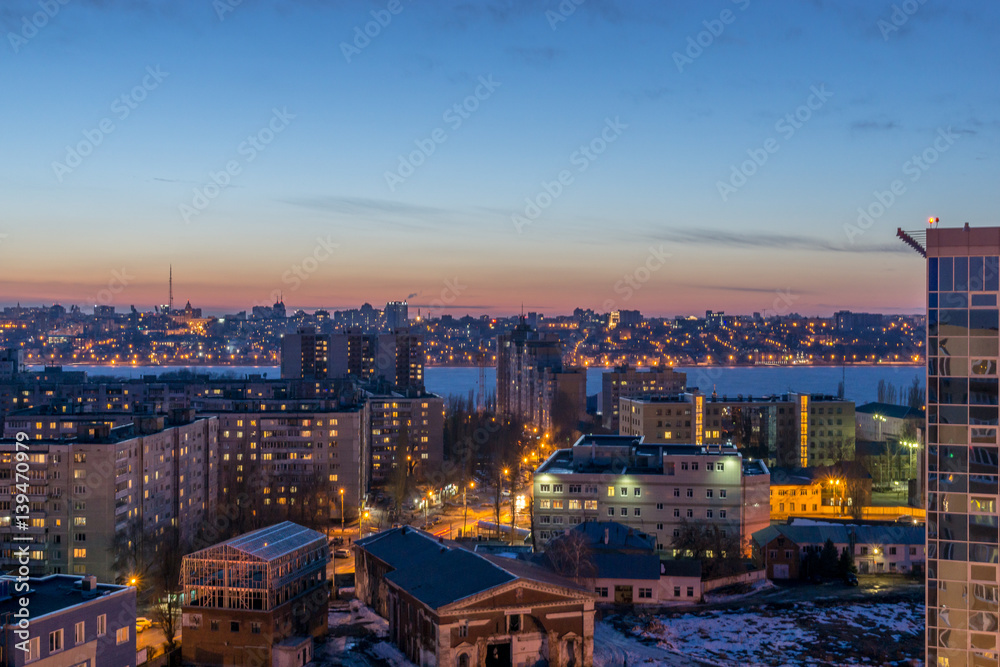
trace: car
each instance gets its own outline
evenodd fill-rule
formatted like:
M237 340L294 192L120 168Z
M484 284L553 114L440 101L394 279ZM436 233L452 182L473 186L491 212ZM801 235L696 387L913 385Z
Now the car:
M844 577L844 583L848 586L858 586L859 582L857 576L852 573L847 573Z
M340 546L344 544L344 538L340 536L336 536L331 538L330 543L336 546Z
M150 619L143 617L137 617L135 624L137 633L140 633L149 628L152 627L153 623Z
M351 554L350 550L345 548L339 548L334 551L335 558L350 558Z

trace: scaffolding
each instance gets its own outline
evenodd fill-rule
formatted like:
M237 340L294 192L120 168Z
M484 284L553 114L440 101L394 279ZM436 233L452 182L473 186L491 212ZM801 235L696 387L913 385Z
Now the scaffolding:
M330 558L327 538L321 533L287 521L243 535L185 556L182 563L181 582L189 607L259 611L270 611L300 594L325 582L327 564Z

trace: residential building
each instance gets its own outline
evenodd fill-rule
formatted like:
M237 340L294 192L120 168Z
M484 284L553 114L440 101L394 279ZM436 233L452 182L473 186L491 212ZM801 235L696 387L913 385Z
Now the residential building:
M408 312L408 305L406 301L391 301L386 303L384 311L385 325L388 331L393 332L400 328L408 327L409 323Z
M373 484L383 484L392 478L393 470L405 465L409 474L427 474L440 469L443 461L444 398L417 390L404 393L370 394L365 397L361 428L361 493L367 493Z
M802 575L802 563L810 552L820 553L828 539L832 541L839 555L845 548L852 554L858 571L864 574L889 573L908 573L922 570L926 561L925 536L924 527L899 524L891 525L799 524L774 524L753 534L753 538L764 557L768 579L796 579Z
M397 328L388 333L378 335L378 353L376 359L377 376L397 390L420 389L424 387L424 370L425 358L423 336L412 331L408 328Z
M926 664L956 666L997 665L1000 636L997 620L1000 591L997 532L998 462L998 384L996 359L1000 334L997 299L1000 292L1000 227L971 228L967 223L963 228L939 228L934 224L921 233L896 232L900 238L927 259L927 418L926 443L927 547Z
M515 416L548 431L553 425L553 412L562 409L569 415L582 419L586 413L586 369L564 366L562 358L562 346L555 334L541 334L522 322L509 332L497 335L497 410L502 414Z
M666 444L646 444L641 437L588 435L581 437L573 447L556 451L535 472L533 483L534 533L539 544L584 521L613 520L654 537L657 551L672 552L671 542L685 522L716 525L724 532L733 531L748 545L751 533L769 524L769 470L763 461L746 461L735 447L723 445Z
M621 399L619 433L623 435L642 436L650 443L691 442L698 444L732 443L750 457L766 459L770 465L807 467L832 464L853 458L854 442L854 403L833 396L798 394L794 393L759 397L704 395L695 389L684 393Z
M24 372L24 358L23 351L19 349L5 348L0 350L0 381L9 382L14 379Z
M284 411L273 401L236 401L220 409L203 412L218 419L220 464L217 484L220 502L242 502L240 495L261 502L264 509L274 507L279 515L297 517L306 514L303 504L325 502L324 518L340 520L342 513L355 517L362 500L361 485L362 457L361 428L363 411L360 406L332 408L323 407L324 401L306 401L284 402ZM316 517L314 507L308 510L309 516Z
M617 432L619 425L619 398L624 397L631 398L669 394L677 394L684 391L686 383L686 373L667 368L652 367L644 370L623 365L602 374L601 404L604 427Z
M356 586L357 597L389 621L389 637L415 664L469 667L480 665L574 665L593 666L594 595L576 584L536 565L510 558L480 555L408 526L379 533L355 542Z
M21 667L30 663L48 667L94 667L107 664L124 667L136 667L136 591L134 587L98 583L95 576L54 575L25 578L10 576L0 576L0 667ZM29 638L25 639L17 633L24 610L27 614ZM26 597L29 603L25 608L20 601ZM27 652L19 647L24 641Z
M313 641L326 634L329 594L325 572L330 553L326 535L289 522L284 522L245 534L185 556L182 561L181 583L186 604L182 608L183 656L184 662L212 667L235 665L285 665L300 667L313 660Z
M92 415L93 421L78 420L73 436L62 432L58 438L34 440L37 418L11 417L8 425L15 423L28 438L0 439L0 493L11 498L13 461L18 451L28 454L29 525L26 531L11 523L11 500L0 501L0 507L8 510L0 519L0 567L11 568L18 562L16 554L24 536L30 536L31 574L67 573L78 574L92 573L109 582L129 573L114 571L115 553L157 552L172 529L176 528L182 544L192 542L200 529L216 512L216 487L218 419L194 417L192 411L179 411L173 415L133 416L132 423L112 427L117 415ZM43 429L49 428L49 416L42 419Z
M281 336L281 377L299 379L324 379L328 377L330 363L329 354L330 339L328 335L316 333L315 327L302 327L294 334Z
M309 380L340 379L352 379L362 383L380 383L397 390L424 387L423 373L425 358L422 335L405 328L397 328L389 333L375 334L356 329L349 329L333 334L316 333L315 327L303 327L297 333L284 335L281 339L281 378L286 379Z

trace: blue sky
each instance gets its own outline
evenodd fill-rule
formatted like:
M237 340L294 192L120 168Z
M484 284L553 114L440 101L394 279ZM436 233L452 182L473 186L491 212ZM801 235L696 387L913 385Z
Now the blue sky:
M167 265L173 264L175 300L226 313L269 302L280 291L288 308L340 308L405 298L418 307L443 302L457 314L508 313L524 308L558 315L577 307L638 309L651 315L776 310L825 315L839 309L915 312L923 308L921 263L894 238L896 228L920 229L931 214L947 225L995 225L1000 96L997 5L986 2L778 2L718 0L698 3L498 0L494 2L140 2L134 0L7 1L0 5L0 77L5 85L0 136L1 302L89 304L112 285L115 305L146 307L166 300ZM858 227L858 207L880 214ZM895 180L901 194L880 204ZM366 28L376 36L354 42Z

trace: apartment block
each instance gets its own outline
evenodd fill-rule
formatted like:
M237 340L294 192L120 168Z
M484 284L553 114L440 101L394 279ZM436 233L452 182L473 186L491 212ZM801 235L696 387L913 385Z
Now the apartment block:
M361 500L361 427L362 411L360 407L333 408L321 401L257 402L238 401L216 406L206 406L206 413L218 418L220 463L218 485L220 502L229 502L243 494L260 500L265 507L273 505L294 514L294 506L318 495L335 500L329 506L328 519L340 518L342 510L348 515L355 516ZM343 489L343 504L339 501Z
M0 577L0 650L0 667L21 667L27 663L49 667L94 667L107 664L123 667L136 667L136 591L134 587L97 583L95 576L76 577L63 574L25 578L6 576ZM29 635L24 645L27 651L20 647L25 640L17 634L22 597L28 597Z
M602 374L601 402L603 426L617 432L619 425L619 399L623 397L630 398L676 394L684 392L686 383L686 373L675 371L670 368L657 368L639 369L625 365L616 367L611 371Z
M93 574L108 582L127 573L113 571L116 535L127 550L157 552L169 530L176 527L182 542L191 543L204 523L215 514L217 493L215 481L217 467L218 421L213 418L194 418L191 412L168 418L162 415L137 418L132 423L113 427L97 414L94 422L78 421L76 434L37 440L34 433L35 419L23 424L16 418L9 421L6 430L19 423L13 438L0 440L0 495L10 499L16 482L13 473L17 452L27 454L29 514L27 529L11 523L11 500L0 500L0 565L9 569L17 563L16 552L24 536L30 537L31 574Z
M562 359L562 345L554 335L539 333L523 322L507 333L497 336L497 408L500 413L517 417L545 429L552 428L553 409L559 399L566 401L569 411L583 419L586 413L586 372L584 368L564 367Z
M330 379L351 379L361 383L382 383L393 389L423 388L423 374L425 358L422 335L403 327L382 334L368 333L356 328L330 334L317 333L313 327L306 327L293 334L285 334L281 340L281 378L286 379L317 380Z
M367 493L373 485L383 484L391 479L393 469L403 465L408 466L411 475L430 474L440 469L443 462L444 399L433 394L413 391L406 393L370 394L365 398L362 421L362 473L361 485L362 493Z
M671 551L671 542L685 522L715 525L726 531L733 531L746 541L753 532L769 525L769 471L763 461L746 461L735 447L722 445L666 444L646 444L641 437L589 435L581 437L571 448L558 450L536 470L533 483L534 527L540 543L585 521L615 521L653 536L658 551Z
M749 457L766 459L770 464L797 467L831 465L854 457L855 403L834 396L793 394L757 397L705 395L695 391L679 394L620 399L620 435L643 436L648 443L691 442L695 444L733 444Z

